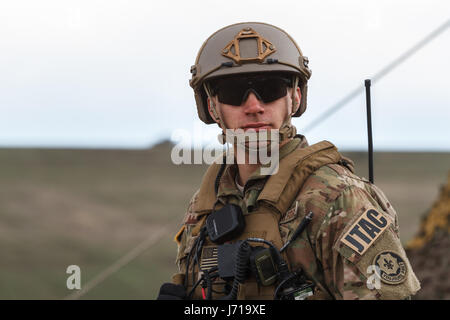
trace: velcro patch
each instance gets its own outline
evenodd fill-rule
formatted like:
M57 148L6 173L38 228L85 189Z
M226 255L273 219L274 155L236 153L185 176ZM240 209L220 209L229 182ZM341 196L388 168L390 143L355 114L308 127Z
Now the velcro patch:
M366 211L358 218L341 238L340 242L351 248L360 255L363 255L366 251L387 228L391 223L390 219L386 218L383 214L372 208Z
M185 216L183 223L183 224L188 225L193 225L197 223L198 221L198 215L194 213L187 213Z
M208 270L214 267L218 267L218 247L216 246L205 246L207 247L203 247L202 251L201 262L200 260L201 269L204 270Z
M186 228L185 225L183 225L174 237L174 241L179 245L181 244L181 236L185 229Z

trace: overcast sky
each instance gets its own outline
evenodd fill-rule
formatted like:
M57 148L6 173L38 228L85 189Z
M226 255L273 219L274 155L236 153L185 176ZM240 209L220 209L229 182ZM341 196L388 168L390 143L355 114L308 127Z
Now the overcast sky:
M17 0L0 2L0 146L136 148L144 148L165 138L171 138L178 129L192 133L200 129L207 144L219 133L217 126L205 126L198 120L192 90L189 86L190 68L203 41L219 28L238 22L257 21L275 24L290 33L309 60L312 71L308 94L308 109L302 117L293 121L300 133L304 133L311 143L326 139L345 149L366 149L367 141L364 93L359 95L341 110L307 133L302 130L323 112L423 38L450 19L450 1L379 1L232 1L107 1ZM374 85L372 91L374 148L380 150L433 150L450 151L450 84L450 27L444 32Z

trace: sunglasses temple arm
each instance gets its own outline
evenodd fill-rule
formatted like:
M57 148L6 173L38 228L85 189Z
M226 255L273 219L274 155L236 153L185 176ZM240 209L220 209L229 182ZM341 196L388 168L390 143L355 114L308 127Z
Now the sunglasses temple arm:
M292 94L291 98L292 100L292 109L291 116L292 116L296 113L296 109L294 109L296 105L295 104L295 97L296 89L298 85L299 79L297 76L293 76L293 81Z

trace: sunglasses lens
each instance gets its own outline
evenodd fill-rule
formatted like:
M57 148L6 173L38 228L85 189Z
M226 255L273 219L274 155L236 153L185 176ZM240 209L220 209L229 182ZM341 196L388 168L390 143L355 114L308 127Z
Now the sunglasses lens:
M286 95L287 93L287 88L290 82L289 80L281 77L272 77L229 78L221 79L212 85L212 94L217 95L220 102L228 105L239 106L248 98L249 92L254 91L257 97L262 99L263 103L270 103Z
M221 85L221 86L217 88L217 92L218 100L222 103L236 106L240 106L243 98L247 91L247 88L242 84L240 85L237 83L230 82L226 81L228 82Z
M287 88L289 81L281 78L274 78L267 81L263 81L259 82L255 89L260 95L264 103L268 103L272 102L286 95L287 93Z

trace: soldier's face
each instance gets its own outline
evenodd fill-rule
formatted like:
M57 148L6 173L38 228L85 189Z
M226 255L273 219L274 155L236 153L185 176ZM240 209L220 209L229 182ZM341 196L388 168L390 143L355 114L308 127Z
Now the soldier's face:
M289 88L285 96L269 103L265 103L257 98L257 97L252 91L248 96L246 100L239 106L230 105L222 103L215 97L213 97L218 112L226 126L224 129L242 129L247 130L251 128L257 131L263 129L269 130L272 129L279 129L286 118L292 111L292 102L291 97L292 89ZM294 99L295 98L297 109L301 96L300 90L297 86ZM208 108L213 120L214 116L211 110L211 104L208 98Z

